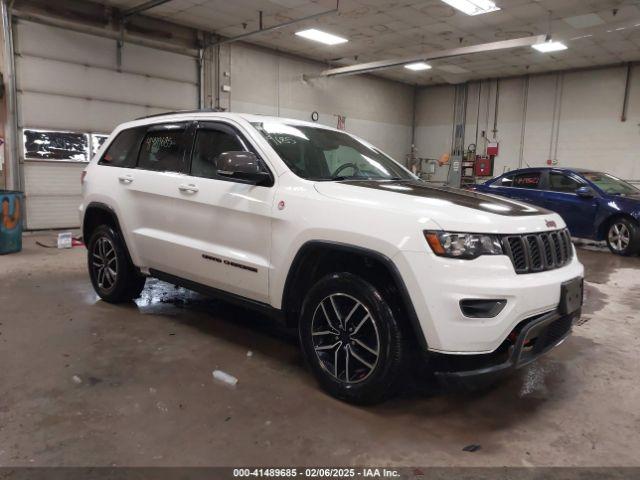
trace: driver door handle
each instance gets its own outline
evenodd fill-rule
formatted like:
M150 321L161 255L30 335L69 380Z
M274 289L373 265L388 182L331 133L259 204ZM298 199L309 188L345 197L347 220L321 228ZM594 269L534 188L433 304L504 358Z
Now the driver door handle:
M126 174L128 175L123 175L118 177L119 182L124 184L128 184L132 183L134 179L132 175Z
M196 193L200 190L199 189L196 185L192 184L180 184L178 188L181 192L188 193Z

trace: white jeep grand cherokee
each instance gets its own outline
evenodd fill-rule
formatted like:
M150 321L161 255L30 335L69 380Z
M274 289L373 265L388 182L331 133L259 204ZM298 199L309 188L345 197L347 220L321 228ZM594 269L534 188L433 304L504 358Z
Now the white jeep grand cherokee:
M114 303L129 301L139 295L148 276L248 306L273 315L297 329L306 360L322 387L338 398L357 403L374 403L393 392L414 353L442 378L462 382L495 377L530 362L564 340L581 310L583 270L560 215L498 197L427 185L374 146L347 133L311 123L262 116L209 112L186 112L145 118L118 126L83 174L83 201L80 214L88 251L88 268L94 288L103 300Z

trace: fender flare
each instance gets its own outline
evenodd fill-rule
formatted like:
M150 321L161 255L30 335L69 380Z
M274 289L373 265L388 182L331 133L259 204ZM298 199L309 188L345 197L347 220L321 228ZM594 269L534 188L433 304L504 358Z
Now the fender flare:
M129 250L126 239L119 222L118 216L114 208L107 204L100 202L90 202L86 207L83 213L82 227L83 240L88 249L89 239L86 234L88 214L91 210L99 210L105 213L112 218L117 233L124 245L126 254L131 264L135 266Z
M110 206L104 203L100 202L92 202L88 204L83 213L82 233L85 243L89 240L86 234L87 222L88 214L90 210L100 210L108 214L114 221L115 225L121 234L122 231L119 222L118 217L114 209Z
M318 247L331 249L367 257L372 258L380 262L389 272L398 290L401 302L407 315L410 325L420 348L426 352L428 349L428 344L414 307L411 298L401 274L393 261L386 255L374 250L354 245L324 240L311 240L304 243L298 250L290 266L285 282L282 299L282 310L286 313L290 301L289 297L291 294L297 273L300 268L306 253L309 249Z

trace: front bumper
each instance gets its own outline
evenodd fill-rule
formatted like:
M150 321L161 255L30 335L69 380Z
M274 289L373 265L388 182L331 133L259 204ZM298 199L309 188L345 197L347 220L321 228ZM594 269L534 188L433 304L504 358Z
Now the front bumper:
M474 355L465 355L431 354L430 359L431 367L441 382L454 387L471 387L480 386L491 382L529 364L561 343L570 335L573 322L580 317L580 309L568 315L563 315L556 310L551 312L533 317L522 322L514 329L496 351L488 354Z
M561 301L561 288L564 283L584 276L584 269L576 257L567 265L558 269L528 274L516 274L513 265L507 256L483 256L473 260L458 260L439 257L427 252L402 252L393 259L401 273L417 315L419 329L424 336L429 353L436 353L466 356L476 356L495 352L516 327L526 321L557 309ZM489 318L473 318L465 316L461 310L460 302L467 299L482 300L499 299L506 300L506 305L496 316Z

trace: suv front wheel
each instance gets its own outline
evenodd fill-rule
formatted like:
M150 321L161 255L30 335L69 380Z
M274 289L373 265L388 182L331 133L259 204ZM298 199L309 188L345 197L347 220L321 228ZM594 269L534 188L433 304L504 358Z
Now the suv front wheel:
M126 302L138 297L144 287L146 278L137 271L131 262L127 253L126 248L119 234L111 227L107 225L101 225L94 230L87 245L88 253L88 267L91 281L96 292L102 299L110 303L119 303Z
M400 326L391 309L379 290L363 279L350 273L336 273L324 277L311 288L304 301L299 327L300 342L308 364L322 387L334 397L357 404L371 404L379 402L392 395L401 376L404 353L404 342Z

